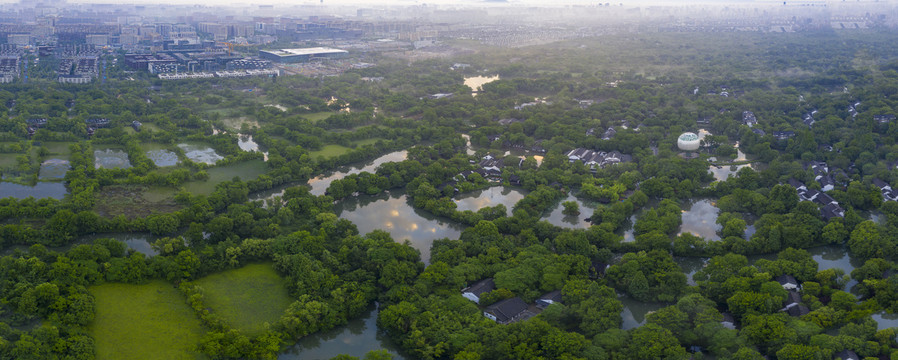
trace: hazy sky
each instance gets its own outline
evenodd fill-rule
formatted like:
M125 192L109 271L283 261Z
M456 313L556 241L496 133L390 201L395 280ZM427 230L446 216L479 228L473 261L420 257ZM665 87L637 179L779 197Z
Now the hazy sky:
M322 0L261 0L257 1L235 0L190 0L189 4L209 5L242 6L254 7L267 4L278 5L314 5L337 6L355 5L374 6L382 5L386 6L395 5L417 5L430 4L442 7L456 5L477 5L494 6L507 5L511 6L518 5L524 5L531 6L535 5L552 6L579 4L596 4L595 0L509 0L505 3L493 1L475 0ZM75 0L68 0L69 3L94 3L149 4L158 3L171 4L179 4L183 5L189 3L181 0ZM7 0L0 0L0 3L18 2Z

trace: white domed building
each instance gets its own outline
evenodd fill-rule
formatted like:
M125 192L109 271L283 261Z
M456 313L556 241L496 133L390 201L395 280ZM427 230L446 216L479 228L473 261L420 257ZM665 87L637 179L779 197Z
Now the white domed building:
M685 132L679 136L677 143L679 149L683 151L697 151L700 145L700 140L698 135L694 133L690 132Z

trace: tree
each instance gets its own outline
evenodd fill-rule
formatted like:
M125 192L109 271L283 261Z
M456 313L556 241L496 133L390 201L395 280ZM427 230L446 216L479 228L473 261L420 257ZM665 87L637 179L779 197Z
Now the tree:
M632 359L687 359L688 357L685 350L671 332L655 324L648 324L637 328L632 331L628 349L628 353Z
M877 257L882 258L894 254L894 244L887 241L881 237L876 224L871 221L864 221L857 226L851 233L848 243L849 249L856 255L862 258L867 259Z
M148 218L146 222L147 228L153 235L166 235L174 233L179 228L179 220L174 216L167 214L162 214L160 215L156 215Z
M572 216L579 215L580 213L579 208L579 204L575 201L566 201L561 204L564 208L562 212L565 215Z

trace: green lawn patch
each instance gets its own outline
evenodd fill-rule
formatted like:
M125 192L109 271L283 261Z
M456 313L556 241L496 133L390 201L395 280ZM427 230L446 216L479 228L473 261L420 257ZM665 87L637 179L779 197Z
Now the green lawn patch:
M18 153L0 153L0 168L14 168L18 165L17 158L19 156L23 154Z
M326 158L330 158L339 156L349 152L351 149L347 147L340 145L332 144L323 146L322 149L309 152L313 159L319 157L317 156L322 156Z
M147 201L154 202L162 202L168 200L173 200L176 190L169 187L157 186L150 186L144 191L143 196Z
M268 169L267 164L262 160L251 160L229 165L211 168L205 170L209 176L208 181L193 181L185 183L184 186L190 193L197 194L208 195L212 193L218 183L231 180L235 177L239 177L243 181L255 180L260 175L265 173Z
M170 284L162 281L155 281L145 285L136 285L113 283L91 287L90 291L95 296L96 310L95 320L88 326L88 331L94 339L97 359L205 359L203 355L195 351L204 333L203 329L199 320L187 304L181 293Z
M315 113L303 114L301 115L302 117L307 119L314 123L327 118L336 113L329 111L325 112L319 112Z
M161 128L155 124L151 123L142 123L141 130L142 131L147 131L147 130L155 132L157 131L161 131Z
M286 287L286 282L273 268L271 262L261 264L250 264L238 269L229 270L204 277L194 282L203 289L205 304L226 320L232 326L252 336L265 330L265 323L274 323L282 316L284 311L293 301L289 296Z
M47 147L51 154L58 155L69 155L70 151L69 146L76 142L42 142L42 146Z

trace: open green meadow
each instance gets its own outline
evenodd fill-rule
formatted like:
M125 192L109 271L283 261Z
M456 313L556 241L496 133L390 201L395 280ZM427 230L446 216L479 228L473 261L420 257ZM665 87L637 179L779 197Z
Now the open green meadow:
M90 288L91 293L95 296L96 310L95 320L88 326L88 331L95 341L96 355L97 360L110 359L205 359L203 355L195 351L204 333L201 323L187 304L181 293L170 284L162 281L155 281L145 285L137 285L114 283L104 284Z
M281 317L284 311L293 301L289 296L285 285L285 281L273 268L270 262L260 264L250 264L238 269L229 270L211 275L195 281L203 290L206 305L222 317L233 327L250 334L257 334L265 329L265 323L273 323Z
M323 112L319 112L315 113L303 114L301 116L306 119L307 119L313 123L323 120L335 114L335 112L330 111L327 111Z
M0 168L14 168L18 165L17 157L22 154L10 153L0 153Z
M47 147L51 154L56 155L63 155L68 156L70 153L70 148L69 150L70 145L75 144L75 142L42 142L42 146ZM54 158L59 158L59 156L54 156Z
M341 145L332 144L323 146L320 150L310 151L310 155L314 158L318 158L320 156L327 158L331 158L339 156L347 153L352 149Z
M268 170L267 165L263 160L250 160L244 162L211 168L205 170L209 176L208 181L193 181L185 183L184 186L188 191L194 194L209 195L215 190L215 186L219 183L232 180L234 177L238 177L243 181L248 181L256 179L259 175L263 174Z

